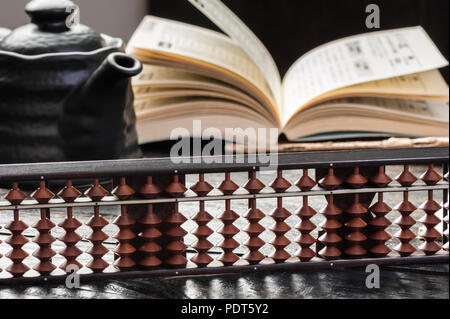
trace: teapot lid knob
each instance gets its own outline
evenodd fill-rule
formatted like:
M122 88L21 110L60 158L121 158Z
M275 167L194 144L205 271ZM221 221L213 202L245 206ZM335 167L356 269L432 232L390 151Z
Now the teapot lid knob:
M78 8L72 1L68 0L33 0L28 3L25 9L26 12L31 18L32 23L38 24L39 29L43 31L54 32L62 32L69 31L74 22L70 20L74 16L73 14Z

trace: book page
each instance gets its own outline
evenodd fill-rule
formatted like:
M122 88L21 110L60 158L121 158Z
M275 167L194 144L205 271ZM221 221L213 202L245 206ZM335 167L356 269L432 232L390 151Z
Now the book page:
M273 58L265 46L253 32L246 26L244 22L219 0L187 0L204 14L223 31L231 37L248 55L264 74L278 105L282 104L281 83L281 77L279 71Z
M447 66L448 62L439 51L424 30L420 27L408 28L375 32L349 37L326 44L306 54L295 63L288 72L284 80L283 94L284 98L283 119L285 123L306 104L310 101L328 92L353 85L401 76L414 73L419 73Z
M136 94L145 94L155 88L181 89L205 89L218 92L232 92L233 95L246 96L250 99L250 97L243 92L228 84L215 79L200 75L176 68L157 65L144 64L142 73L132 79L133 88Z
M174 60L179 59L200 61L208 64L212 68L225 69L248 81L261 91L275 106L276 102L270 88L262 72L248 56L235 42L225 35L206 29L174 21L150 16L146 16L134 34L128 45L128 50L131 54L135 50L145 50L159 58L164 57L168 60Z
M212 78L196 74L177 68L155 65L151 65L145 64L142 73L132 79L132 83L136 99L140 99L152 97L156 95L173 94L180 95L180 92L191 92L185 96L193 95L195 93L197 95L211 97L215 96L219 98L234 100L254 109L263 114L269 118L273 117L271 113L266 110L259 102L244 92L233 86Z
M379 97L411 98L429 100L437 100L445 102L449 102L449 88L441 74L437 69L430 71L381 80L363 83L335 90L324 94L312 100L303 106L301 110L326 100L344 97L360 96Z
M308 109L297 116L293 117L285 127L283 131L290 141L306 137L315 139L329 137L331 141L335 137L330 134L339 136L352 135L357 138L361 138L369 132L387 135L430 136L448 136L449 122L449 104L438 101L427 101L400 99L356 97L326 101L327 102ZM317 134L321 136L310 137Z
M323 106L326 106L338 108L342 106L355 106L358 108L370 107L374 108L378 108L383 112L388 112L392 114L397 114L410 117L413 117L449 123L449 104L438 101L415 100L403 99L381 98L373 97L350 97L346 98L338 99L324 103Z

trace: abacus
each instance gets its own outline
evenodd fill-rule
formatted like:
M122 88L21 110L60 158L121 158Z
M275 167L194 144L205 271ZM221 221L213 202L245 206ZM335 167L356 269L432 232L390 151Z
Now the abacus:
M0 182L10 184L10 190L0 201L0 214L10 216L10 222L2 226L4 257L0 283L63 281L69 273L65 270L76 271L87 280L161 276L173 276L284 270L318 269L362 266L370 264L389 265L415 263L448 262L448 148L433 149L367 150L278 154L279 165L270 172L266 164L250 163L234 163L234 155L208 158L208 165L196 160L191 164L174 164L169 158L63 163L0 165ZM113 222L101 216L105 207L118 207L118 214ZM208 174L223 174L222 182L217 185L208 183ZM65 219L57 225L52 216L54 210L64 211ZM92 213L90 219L84 222L76 215L79 210ZM22 215L24 211L35 220L30 228L23 220ZM412 203L411 194L425 194L419 203ZM248 176L246 183L232 181L239 174ZM223 209L210 211L211 203L221 204ZM115 235L106 234L107 227L116 227ZM56 227L65 232L57 238L54 234ZM82 227L90 229L89 234L79 235ZM36 248L31 254L26 251L33 242ZM31 186L38 185L34 192L24 191ZM294 209L287 207L287 201L296 205ZM23 235L32 228L35 235ZM286 175L296 176L295 180L287 180ZM392 171L399 171L398 176L390 176ZM86 179L91 186L84 187ZM196 181L188 185L187 179ZM234 204L240 202L239 209Z

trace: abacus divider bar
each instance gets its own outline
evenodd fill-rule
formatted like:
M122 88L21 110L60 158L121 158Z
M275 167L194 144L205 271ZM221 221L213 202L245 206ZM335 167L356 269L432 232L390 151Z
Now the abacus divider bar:
M306 192L297 192L273 193L267 194L267 193L251 195L251 194L236 195L197 197L167 198L132 200L121 201L120 203L131 205L158 204L163 204L179 202L196 202L201 200L208 201L226 200L251 199L255 198L262 199L282 197L286 198L304 196L322 196L330 194L338 195L360 193L358 194L385 192L386 193L396 193L408 191L415 192L433 190L449 190L449 185L443 184L439 184L435 186L422 186L400 187L374 188L365 188L356 190L352 189L340 189L332 191L322 190ZM18 208L22 210L38 209L43 208L55 208L78 207L109 206L114 206L118 205L118 201L110 201L94 202L59 203L22 205L14 206L0 206L0 211L7 210L12 210Z

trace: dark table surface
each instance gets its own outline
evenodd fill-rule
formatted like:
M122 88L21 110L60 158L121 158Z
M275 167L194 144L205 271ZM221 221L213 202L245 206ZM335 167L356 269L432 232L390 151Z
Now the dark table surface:
M140 299L166 298L177 299L227 299L231 298L254 299L264 298L273 299L316 299L372 299L376 298L385 299L423 298L428 299L449 299L449 269L448 264L437 264L433 265L414 265L399 267L388 267L381 269L381 289L368 289L365 284L367 274L362 268L352 269L327 271L263 273L243 275L212 276L173 278L140 279L121 281L108 281L96 283L82 283L80 289L68 289L62 285L58 285L23 287L0 287L0 298L56 298L71 299L75 298Z

